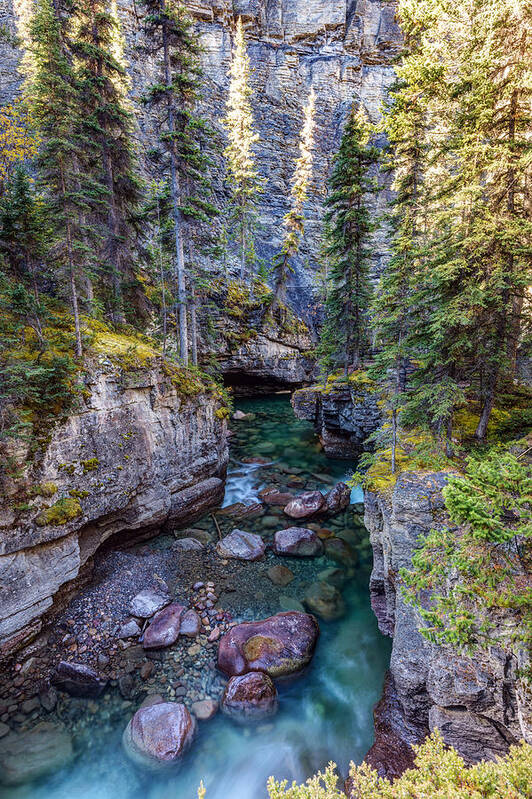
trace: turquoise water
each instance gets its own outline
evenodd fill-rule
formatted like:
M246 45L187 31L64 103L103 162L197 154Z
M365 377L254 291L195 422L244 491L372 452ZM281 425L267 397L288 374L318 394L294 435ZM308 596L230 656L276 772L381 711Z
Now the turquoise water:
M384 675L389 662L390 643L380 635L370 606L368 584L372 558L366 535L351 510L334 522L358 551L359 561L342 593L348 609L341 621L320 624L321 634L314 660L305 674L290 684L280 686L280 710L277 716L260 726L242 727L220 715L200 725L198 737L177 773L161 776L140 772L124 758L121 747L123 720L110 733L93 726L90 749L83 747L72 766L38 784L3 791L7 799L193 799L201 779L207 788L207 799L253 799L266 796L265 784L269 775L301 781L333 759L345 776L350 759L359 763L373 742L372 708L380 697ZM310 424L294 419L287 395L240 402L237 407L256 416L233 424L232 456L225 504L253 500L262 486L300 481L302 488L327 485L350 474L353 465L324 458ZM244 458L260 455L268 462L259 466L242 462Z

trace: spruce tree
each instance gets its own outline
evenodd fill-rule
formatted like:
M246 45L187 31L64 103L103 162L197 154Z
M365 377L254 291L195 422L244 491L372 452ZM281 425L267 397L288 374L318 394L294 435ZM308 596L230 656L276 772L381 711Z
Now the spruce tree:
M39 180L54 227L54 243L59 251L58 264L66 266L75 328L76 356L82 357L82 344L77 282L83 277L84 265L89 258L83 221L90 211L92 187L85 182L87 152L91 152L91 142L82 136L80 113L81 107L79 86L70 55L66 47L62 22L50 0L37 0L30 27L33 67L31 81L28 91L36 127L41 139L38 160Z
M285 233L281 250L275 261L275 284L274 295L276 303L285 302L286 298L286 285L289 273L293 270L290 264L291 259L297 254L304 231L304 222L303 207L307 198L309 185L312 175L312 155L314 140L315 114L315 92L312 88L304 112L304 120L301 132L299 146L299 156L296 162L290 193L290 208L284 218Z
M117 57L116 41L119 33L117 20L108 8L107 0L89 0L77 7L74 52L79 65L80 100L82 104L84 133L93 143L92 152L93 161L91 166L94 178L94 221L99 229L103 228L102 255L104 273L110 278L112 289L111 309L114 321L125 321L123 302L123 282L132 279L131 227L139 196L139 181L135 172L135 163L131 141L132 135L131 113L126 109L123 88L126 72Z
M250 64L246 46L244 30L241 17L238 17L230 71L230 83L226 109L226 117L221 121L228 135L229 142L224 152L227 162L228 180L232 190L233 214L237 222L240 245L240 276L243 281L246 277L247 271L248 250L252 244L249 239L255 218L255 206L257 195L261 192L262 182L258 175L252 146L258 141L258 134L254 132L251 104L252 91L249 84Z
M353 108L347 120L339 149L334 159L325 221L330 229L326 249L329 260L327 295L325 307L325 317L319 350L323 368L328 371L342 364L346 374L350 368L359 368L362 360L369 353L368 312L371 296L370 270L371 262L371 235L375 227L368 203L369 197L377 191L375 180L370 177L369 171L379 158L379 150L369 142L370 128L363 112Z

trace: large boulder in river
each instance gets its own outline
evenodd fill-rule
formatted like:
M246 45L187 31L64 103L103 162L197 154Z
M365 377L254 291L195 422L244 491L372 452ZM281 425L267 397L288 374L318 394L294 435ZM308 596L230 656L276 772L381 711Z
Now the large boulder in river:
M343 482L339 482L334 487L325 497L325 504L323 510L331 514L335 514L347 508L350 504L351 492L350 488Z
M122 741L127 756L136 764L155 770L175 766L191 744L194 737L196 726L194 719L184 704L172 702L162 702L140 708L134 715L125 729Z
M274 536L273 550L278 555L285 555L297 557L309 557L321 555L323 551L323 545L316 532L307 528L292 527L276 532Z
M311 661L319 634L319 625L314 616L303 612L289 611L255 622L246 622L235 626L221 638L218 653L218 667L229 677L253 671L263 672L274 678L286 676L300 672Z
M57 771L67 765L73 759L73 750L71 738L66 729L61 726L46 722L41 722L31 730L19 733L11 732L0 741L0 783L6 785L17 785L35 780Z
M170 598L168 594L145 589L136 595L131 602L130 611L132 615L138 618L149 618L164 607L170 603Z
M158 649L170 646L177 640L180 632L180 628L181 618L185 610L183 605L176 603L172 603L156 613L147 629L145 630L142 642L144 649Z
M302 494L291 500L284 508L284 513L292 518L296 519L309 517L319 512L324 505L325 499L322 493L318 491L310 491Z
M238 721L250 721L261 720L275 714L278 707L277 691L273 682L267 674L260 672L250 672L243 675L231 677L225 689L222 699L222 708L223 712Z
M265 545L263 540L259 535L236 529L217 543L216 548L219 555L225 558L231 558L248 561L256 561L264 557Z
M84 664L71 662L61 661L52 674L51 681L53 685L72 696L77 697L95 698L101 695L107 684L94 669Z

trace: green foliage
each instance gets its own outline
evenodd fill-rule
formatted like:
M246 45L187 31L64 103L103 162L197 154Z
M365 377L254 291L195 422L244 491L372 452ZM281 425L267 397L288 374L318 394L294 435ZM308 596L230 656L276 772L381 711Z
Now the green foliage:
M346 124L339 151L335 156L330 183L330 194L326 202L328 209L325 220L329 233L325 252L329 259L325 308L325 318L318 350L323 370L327 373L342 364L347 372L350 367L358 368L361 360L368 353L369 347L367 314L371 293L371 287L369 275L371 259L370 236L375 228L367 202L368 195L377 191L376 182L367 174L370 167L374 165L380 155L377 148L369 144L370 128L362 112L355 113L354 107Z
M54 526L63 525L82 515L82 509L78 498L72 497L63 497L50 507L40 512L34 522L39 526Z
M447 643L470 650L494 643L514 651L532 645L532 588L530 584L530 539L532 535L532 465L524 459L527 449L520 456L497 447L487 453L468 457L465 474L450 477L443 493L450 522L458 526L432 530L415 553L411 571L403 571L406 597L417 607L426 625L423 632L428 639L440 643ZM505 618L498 611L505 609ZM430 591L430 602L425 600Z

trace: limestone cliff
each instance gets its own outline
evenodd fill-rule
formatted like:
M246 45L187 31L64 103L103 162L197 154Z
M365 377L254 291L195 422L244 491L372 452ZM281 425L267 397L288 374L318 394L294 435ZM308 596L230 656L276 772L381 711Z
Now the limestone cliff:
M42 626L42 616L53 606L54 598L86 570L94 553L104 541L117 534L123 542L157 530L167 522L181 523L194 517L222 499L227 461L226 425L218 398L212 392L185 397L159 369L152 367L127 373L115 368L103 357L86 378L80 407L50 432L45 449L34 463L25 452L18 453L28 466L7 484L7 490L0 507L0 648L6 654L37 634Z
M382 412L375 386L357 381L356 373L346 382L336 381L326 386L315 386L298 390L293 394L292 403L297 418L308 420L313 423L326 454L332 457L347 458L355 458L359 456L369 435L377 429L382 421Z
M305 210L306 233L289 286L289 299L299 312L309 311L317 264L323 202L331 160L339 144L343 123L353 101L362 103L372 120L376 121L394 74L391 63L401 37L394 19L394 0L205 0L187 0L195 19L203 50L205 81L204 113L217 133L215 162L212 169L217 205L224 209L228 197L222 158L224 136L220 123L227 94L232 38L236 18L241 15L245 23L252 72L253 104L256 127L260 137L257 147L258 169L266 181L260 198L256 253L268 265L279 250L282 234L281 220L288 209L288 192L298 151L298 141L305 102L312 86L316 93L316 143L312 186ZM130 93L137 119L141 161L148 178L153 175L147 154L156 138L152 121L139 100L152 79L154 66L146 52L139 7L133 0L118 0L117 4L125 41L125 58L131 82ZM20 85L19 65L20 54L9 37L0 37L0 103L9 100ZM31 0L0 0L0 24L12 34L22 33ZM386 253L386 238L383 230L377 233L373 249L375 270L379 269ZM386 201L386 191L377 200L381 208Z
M471 657L461 656L451 648L429 644L420 631L421 623L414 608L404 602L401 592L400 568L409 568L419 537L445 522L444 503L441 491L447 479L446 472L426 473L400 473L391 495L365 493L365 519L374 553L374 564L370 586L373 606L382 632L394 638L390 667L392 689L388 686L391 702L396 704L392 712L384 711L387 716L385 734L400 741L417 742L436 727L441 731L446 742L454 747L468 762L501 755L507 751L509 745L523 738L532 742L532 722L531 707L526 685L518 675L524 663L518 663L516 657L494 646ZM373 759L374 765L382 766L383 762Z

